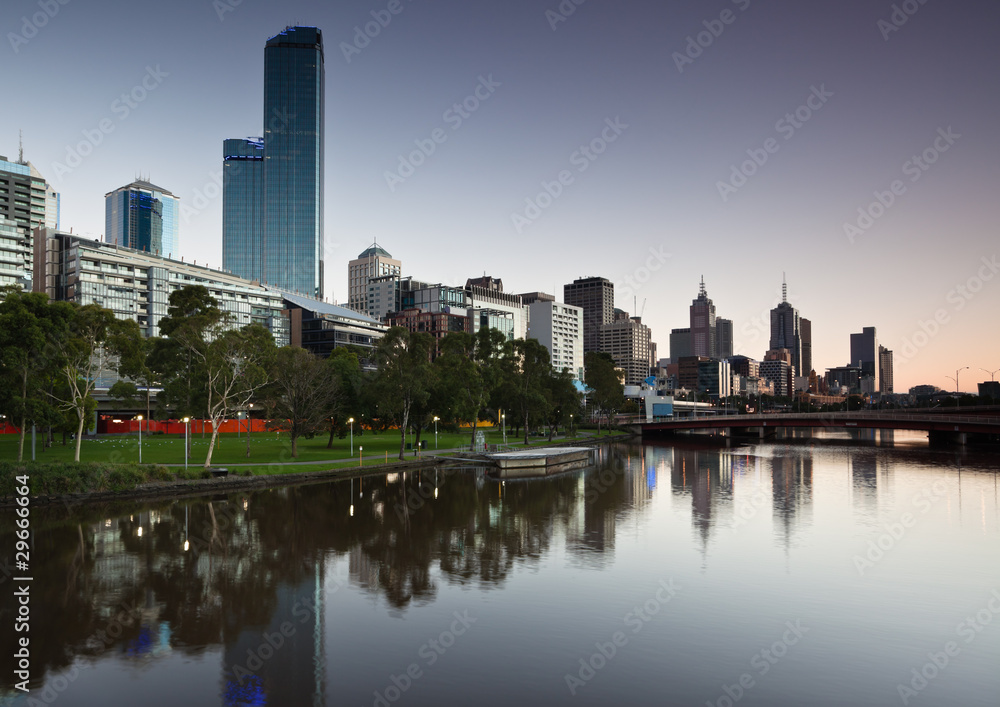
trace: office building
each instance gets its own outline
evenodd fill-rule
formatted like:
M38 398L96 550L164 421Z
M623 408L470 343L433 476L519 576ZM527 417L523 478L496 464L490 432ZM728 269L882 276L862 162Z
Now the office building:
M6 218L26 238L27 254L22 247L16 247L11 240L12 235L9 228L5 229L7 280L13 279L25 282L25 289L30 287L32 268L32 240L34 229L41 227L55 229L59 227L60 196L46 181L32 163L25 161L22 152L16 162L8 161L7 157L0 155L0 218ZM26 257L22 262L16 264L10 261L15 251Z
M372 310L376 307L375 301L369 308L369 284L372 279L388 276L401 277L401 261L395 259L383 248L374 243L348 263L348 308L360 313L377 318Z
M732 320L721 318L716 318L716 357L722 360L728 359L734 354L733 347L733 324Z
M601 277L589 277L575 280L573 283L565 285L563 300L566 304L583 309L584 333L584 352L601 351L601 326L612 322L614 315L614 286L611 281Z
M450 333L455 332L463 332L472 333L472 320L465 313L455 313L443 310L435 312L413 308L391 313L386 318L386 325L402 327L413 333L428 333L435 339L435 347L431 354L432 358L440 355L440 344L442 339Z
M669 341L669 346L670 360L675 363L681 358L692 356L691 333L690 327L683 329L673 329L670 334Z
M812 347L812 337L811 320L800 317L800 348L801 366L800 375L808 375L813 372Z
M468 296L468 305L471 309L484 310L487 316L479 315L473 326L474 334L482 326L488 326L493 313L508 313L513 323L513 339L523 339L527 337L528 323L528 312L519 294L504 293L502 279L485 276L466 280L465 290ZM505 315L498 320L505 331L507 326Z
M553 370L560 371L566 368L576 380L584 380L583 323L583 309L578 307L543 299L538 299L529 306L529 327L528 336L539 341L549 352Z
M289 345L302 347L323 358L328 357L334 349L349 346L361 349L361 363L364 370L374 370L376 366L374 349L389 328L377 320L344 307L290 293L281 293L289 321Z
M793 395L795 389L794 374L794 369L791 352L786 348L769 350L765 355L765 360L759 363L760 376L769 380L774 384L775 396L786 397Z
M32 266L32 258L31 239L26 231L4 216L0 216L0 287L15 286L25 290L31 290Z
M700 360L697 365L698 377L698 388L699 396L704 395L710 398L716 399L729 397L732 393L732 376L729 362L716 359Z
M878 379L879 383L878 392L885 394L890 394L894 393L893 384L893 352L883 346L879 345L878 349L879 353L879 372Z
M849 366L858 366L861 370L862 379L868 377L873 379L871 385L873 390L880 390L879 369L879 346L875 327L864 327L861 333L850 334L850 346L851 356Z
M650 374L650 354L651 330L641 322L639 317L630 317L621 310L617 310L615 320L600 327L601 351L609 354L614 359L616 366L625 372L625 385L640 385Z
M38 274L33 283L33 291L46 293L51 300L74 302L81 305L94 304L110 310L120 319L136 321L143 334L148 337L160 336L159 322L167 313L170 294L188 285L201 285L206 287L221 309L229 315L232 328L241 328L252 323L259 323L270 331L278 346L289 345L288 322L283 313L285 307L280 293L234 275L143 251L95 241L50 229L36 229L34 237L34 266Z
M265 282L264 264L263 213L264 147L263 138L224 139L223 190L223 269L247 279Z
M689 310L690 318L691 344L691 355L712 358L718 358L717 341L717 332L716 309L712 300L708 298L703 276L702 277L698 296L692 303Z
M236 274L288 292L322 300L324 295L324 159L325 75L322 31L314 27L289 27L267 40L264 52L263 139L224 140L224 172L236 173L233 181L224 181L224 210L228 215L228 226L224 226L224 264ZM239 257L240 249L253 248L258 241L260 256ZM260 218L260 233L253 228L241 229L241 225ZM263 165L251 164L258 159Z
M862 369L856 366L848 366L838 367L827 369L825 376L826 385L828 390L831 395L838 395L846 393L858 393L861 391Z
M790 353L790 365L794 368L796 375L807 375L810 369L803 370L801 324L799 312L787 300L787 283L783 281L782 290L782 302L770 311L770 332L769 349L774 350L784 349Z
M180 200L170 192L145 180L137 180L105 194L105 227L104 242L111 244L173 258L179 258L179 224Z

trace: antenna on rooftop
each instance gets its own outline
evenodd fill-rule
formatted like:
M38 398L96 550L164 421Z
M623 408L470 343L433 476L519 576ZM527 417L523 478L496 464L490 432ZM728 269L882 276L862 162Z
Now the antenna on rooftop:
M23 140L23 130L19 130L19 163L22 164L24 163Z
M699 292L699 296L703 297L707 297L707 292L705 287L704 278L702 274L701 279Z
M787 302L787 283L785 274L783 271L782 299L782 302L785 303Z

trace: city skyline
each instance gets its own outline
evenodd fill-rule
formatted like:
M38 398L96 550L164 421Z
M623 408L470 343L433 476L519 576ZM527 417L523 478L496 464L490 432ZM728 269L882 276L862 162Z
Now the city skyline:
M12 71L3 80L9 94L25 96L0 118L0 154L15 158L19 128L24 130L24 154L61 195L62 229L100 240L104 231L104 195L137 171L181 198L181 250L186 259L219 267L222 261L221 140L261 134L262 43L289 24L315 25L325 32L327 71L325 261L327 297L347 302L346 264L377 239L419 279L458 285L486 270L513 292L546 291L558 296L576 277L603 276L615 283L616 306L642 316L663 353L672 329L685 326L692 291L702 272L717 308L734 322L734 352L761 360L769 343L769 311L781 301L781 273L788 272L790 303L813 321L813 367L819 372L849 363L851 333L876 326L880 342L895 352L895 390L926 383L950 390L953 371L968 365L961 387L969 392L997 363L1000 334L986 326L1000 301L994 225L1000 212L989 187L996 182L998 105L991 81L1000 63L995 37L1000 10L984 2L934 4L851 3L834 6L744 0L666 8L652 2L510 3L497 7L350 2L319 10L300 1L264 8L222 0L156 14L158 36L135 31L154 17L148 9L116 14L117 3L66 4L37 22L40 4L18 0L0 11ZM111 32L119 39L96 47L88 36ZM184 51L170 38L183 35L192 40ZM32 77L46 75L44 94Z

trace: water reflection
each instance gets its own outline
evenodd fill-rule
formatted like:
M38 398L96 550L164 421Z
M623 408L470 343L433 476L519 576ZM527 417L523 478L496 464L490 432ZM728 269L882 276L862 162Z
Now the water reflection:
M619 445L599 450L596 467L536 481L497 481L480 468L434 470L283 488L201 499L146 504L115 511L91 507L38 509L33 516L33 554L47 559L33 567L32 606L45 608L32 613L32 687L45 686L47 676L66 672L72 665L84 671L111 657L140 667L206 659L218 664L218 699L224 704L323 705L332 696L325 638L339 619L327 608L331 597L344 588L368 598L391 617L403 618L414 608L432 604L448 588L496 592L522 569L554 571L546 561L557 551L565 554L571 567L602 571L610 566L625 529L654 514L681 519L691 532L705 572L710 548L727 532L752 520L768 532L772 544L789 553L811 529L819 497L834 505L843 489L853 513L871 524L879 520L880 504L892 501L895 468L954 468L955 455L859 446L818 446L803 444L716 448L695 444ZM990 488L976 483L968 493L969 519L985 533L995 532L998 504L995 477ZM14 545L8 512L3 513L2 547L7 554ZM6 592L2 636L5 646L14 643ZM826 496L818 492L817 468L826 468ZM336 564L346 568L342 581L329 570ZM0 684L10 692L14 680L6 673Z

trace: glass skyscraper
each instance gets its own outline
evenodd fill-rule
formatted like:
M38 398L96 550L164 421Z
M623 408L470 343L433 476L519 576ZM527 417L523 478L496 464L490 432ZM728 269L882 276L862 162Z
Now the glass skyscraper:
M242 277L263 282L263 179L264 147L262 138L228 139L224 141L223 240L223 269Z
M314 27L289 27L268 40L265 47L264 102L264 139L225 140L224 267L233 273L284 290L322 299L324 272L323 253L324 133L325 75L322 31ZM261 168L249 164L262 155Z
M138 180L106 194L106 217L105 242L119 245L168 257L179 257L179 199L167 190L142 180Z

